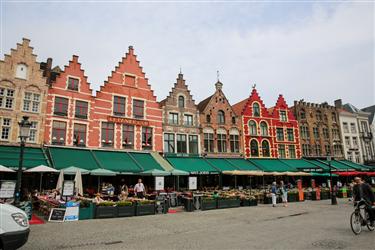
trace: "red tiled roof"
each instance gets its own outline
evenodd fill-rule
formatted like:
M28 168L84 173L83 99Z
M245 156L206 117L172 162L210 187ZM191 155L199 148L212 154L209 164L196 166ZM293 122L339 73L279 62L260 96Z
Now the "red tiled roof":
M236 104L232 105L232 108L236 115L239 116L242 114L243 109L246 104L248 100L248 98L245 99L241 101Z

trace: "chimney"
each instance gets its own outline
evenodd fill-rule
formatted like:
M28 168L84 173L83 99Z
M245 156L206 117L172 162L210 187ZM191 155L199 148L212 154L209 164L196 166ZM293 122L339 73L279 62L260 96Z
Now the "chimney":
M334 104L336 108L342 108L342 99L338 99L334 101Z

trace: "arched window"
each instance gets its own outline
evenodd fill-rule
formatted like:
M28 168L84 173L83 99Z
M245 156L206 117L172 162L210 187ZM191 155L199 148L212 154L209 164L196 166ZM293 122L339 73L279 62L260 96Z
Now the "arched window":
M19 78L23 79L27 79L27 66L28 65L24 64L20 63L22 64L18 64L16 70L16 77Z
M257 126L255 122L251 120L250 122L249 120L249 131L250 135L257 135Z
M185 104L185 101L183 96L179 96L178 99L178 107L180 108L184 108Z
M261 135L264 136L268 136L268 127L266 122L262 121L260 124L261 131Z
M217 116L217 122L220 124L224 124L225 122L225 115L224 111L220 110L219 109Z
M270 155L269 142L265 140L262 142L262 153L263 157L270 157Z
M258 103L254 103L253 106L253 116L255 117L259 117L260 115L260 108Z
M250 142L250 146L251 156L258 157L259 157L259 155L258 142L255 140L253 140Z
M300 112L300 118L302 119L306 119L306 114L304 109L301 109Z

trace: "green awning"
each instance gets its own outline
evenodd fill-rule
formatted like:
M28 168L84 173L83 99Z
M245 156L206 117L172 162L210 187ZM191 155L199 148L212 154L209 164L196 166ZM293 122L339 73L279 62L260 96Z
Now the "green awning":
M113 171L105 169L99 168L97 169L91 170L90 173L91 175L100 176L116 176L117 173Z
M135 162L127 152L123 152L117 151L119 152L111 151L93 150L92 152L99 163L102 167L102 168L116 172L123 173L130 173L128 174L138 173L142 171L142 170Z
M144 171L138 174L141 174L139 175L150 176L167 176L171 175L171 172L170 172L163 170L155 169L152 169Z
M371 167L370 166L366 166L361 164L355 163L351 161L345 160L340 160L342 161L338 161L341 163L349 166L359 171L368 171L370 169L371 171Z
M190 173L191 174L218 174L219 170L211 166L205 159L197 157L167 157L167 159L172 166L176 169L182 170Z
M303 159L280 159L280 161L293 168L300 170L306 171L308 172L312 170L321 169L316 165L315 165L308 161Z
M240 170L253 171L259 171L260 169L256 167L253 163L242 158L225 158L226 162L227 161Z
M320 168L324 170L322 171L329 171L329 168L327 164L326 166L326 164L316 160L305 159L305 160L314 165L315 165Z
M50 166L49 162L42 148L25 147L24 152L23 168L27 169L41 165ZM19 165L20 151L20 146L0 146L0 165L13 169L17 169Z
M294 172L298 170L288 165L277 159L248 159L248 160L262 170L266 172Z
M234 166L229 162L222 158L205 158L205 159L209 164L215 168L220 170L221 172L224 171L229 171L240 170Z
M351 171L356 170L356 169L350 166L339 162L340 161L332 160L331 163L331 167L337 170L338 171ZM319 161L327 165L328 169L329 167L329 162L326 160L316 160Z
M153 169L164 170L156 161L151 155L150 153L143 153L129 152L130 157L134 160L137 164L138 165L144 169L140 171L143 171L151 170Z
M101 167L96 161L91 151L92 150L82 149L63 148L55 147L49 147L48 150L50 154L53 166L58 170L72 166L88 170L93 170Z

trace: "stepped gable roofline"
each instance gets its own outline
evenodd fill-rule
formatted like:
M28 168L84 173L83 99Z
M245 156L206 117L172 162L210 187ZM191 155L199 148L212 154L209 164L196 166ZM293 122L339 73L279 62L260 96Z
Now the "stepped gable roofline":
M260 106L261 111L262 109L263 117L270 117L271 115L264 104L257 91L255 86L254 84L250 95L249 98L246 99L236 104L235 106L237 105L236 109L240 116L244 114L246 109L251 107L253 102L257 102L261 105Z
M338 109L334 106L330 105L326 102L320 103L322 104L306 102L302 99L298 101L295 100L294 102L294 106L300 106L310 108L308 107L315 108L320 108L329 109L333 111L335 111Z
M81 73L89 87L90 92L91 90L91 95L92 93L91 85L88 81L88 77L85 74L84 68L83 70L81 67L81 63L78 61L79 57L78 55L72 55L72 60L69 60L69 64L68 65L64 65L64 70L61 70L59 66L55 66L52 70L52 71L57 73L57 75L55 79L53 80L52 85L52 87L54 83L61 78L64 73L68 73L69 72L69 68L73 67L74 65L78 65Z
M369 121L371 125L374 121L375 111L375 105L373 105L362 109L361 110L365 112L369 112L370 113L369 120Z
M279 111L280 109L287 110L288 112L288 116L289 120L296 120L295 116L294 116L293 112L286 102L285 99L281 93L278 97L277 101L275 106L269 109L269 111L273 116L274 118L278 118L279 116Z
M38 70L42 72L44 71L41 69L40 68L40 64L37 60L37 55L33 53L34 47L30 46L30 44L31 40L27 38L22 38L22 43L18 43L16 44L17 48L12 48L10 49L11 53L9 54L4 54L4 60L0 60L1 62L5 62L5 58L10 57L11 57L12 53L16 53L20 48L21 47L27 48L31 49L32 53L31 54L33 58L34 56L35 62L38 66L39 64L39 66Z
M186 90L190 96L193 103L194 103L195 107L197 107L196 103L195 105L195 101L193 97L193 96L188 88L188 86L186 83L184 77L183 79L183 75L180 70L177 79L176 77L176 81L173 86L171 91L170 91L168 96L159 102L160 107L165 105L169 97L170 98L173 94L174 90L179 86L185 89L187 89Z
M113 78L114 73L116 73L121 66L125 64L127 60L131 60L132 57L136 63L136 65L142 78L147 82L147 85L152 94L152 95L156 102L157 97L154 94L154 92L151 86L148 82L149 79L147 78L145 72L144 74L143 68L140 64L140 62L137 58L137 56L134 52L134 50L133 46L129 46L128 48L128 52L125 53L125 56L122 57L121 61L119 61L117 66L115 66L115 70L113 71L111 71L111 75L105 80L103 85L101 85L99 90L97 91L96 92L96 96L102 91L105 85L109 82L110 82L111 78Z

